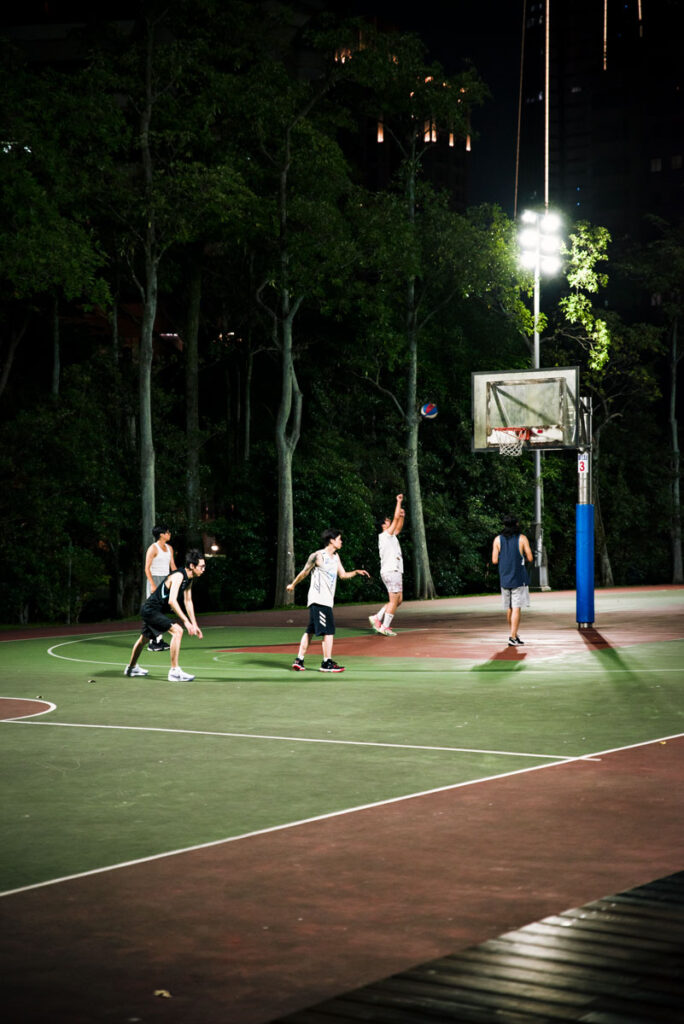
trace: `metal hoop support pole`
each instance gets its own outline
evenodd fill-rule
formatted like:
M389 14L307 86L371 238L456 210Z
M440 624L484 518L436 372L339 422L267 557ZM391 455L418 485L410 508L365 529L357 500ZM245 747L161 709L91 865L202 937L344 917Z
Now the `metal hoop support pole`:
M578 453L578 502L576 506L576 620L579 629L591 628L594 624L594 506L592 502L591 455L592 423L592 398L580 398L580 443Z

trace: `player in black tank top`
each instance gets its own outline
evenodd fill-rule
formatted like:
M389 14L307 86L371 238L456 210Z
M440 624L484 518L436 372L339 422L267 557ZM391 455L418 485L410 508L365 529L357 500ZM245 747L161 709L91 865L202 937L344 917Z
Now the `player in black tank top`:
M192 583L203 574L206 567L203 555L197 549L187 553L185 567L171 573L143 604L141 611L143 621L141 634L133 647L129 664L124 671L125 676L145 676L149 672L136 664L146 642L168 631L171 635L170 653L171 668L168 674L169 681L191 681L195 677L185 672L177 665L184 625L189 634L202 639L203 635L196 621L192 596ZM168 616L170 611L174 612L180 621L173 622Z

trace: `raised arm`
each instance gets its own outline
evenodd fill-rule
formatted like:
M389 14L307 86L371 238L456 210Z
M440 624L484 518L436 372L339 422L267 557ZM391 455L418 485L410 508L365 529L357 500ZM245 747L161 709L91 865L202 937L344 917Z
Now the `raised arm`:
M297 584L307 577L313 569L316 564L320 564L320 551L317 551L310 554L304 567L291 583L286 586L286 590L293 591Z
M338 559L338 567L337 574L340 579L350 579L358 575L363 575L369 578L369 573L363 569L356 569L348 572L344 570L341 561Z
M387 531L389 534L398 535L403 528L405 515L405 511L402 506L404 495L399 493L396 497L396 504L392 522Z

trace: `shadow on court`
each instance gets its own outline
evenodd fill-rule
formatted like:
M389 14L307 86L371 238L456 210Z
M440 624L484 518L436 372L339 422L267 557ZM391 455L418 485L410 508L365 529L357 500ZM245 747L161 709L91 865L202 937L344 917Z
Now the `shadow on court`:
M489 660L480 664L473 666L471 672L514 672L524 668L523 664L527 655L527 651L523 651L518 647L513 647L507 646L501 650L494 653Z
M638 681L638 677L629 666L627 662L605 636L594 627L577 631L589 650L595 652L602 667L608 668L624 674L625 679L631 682Z

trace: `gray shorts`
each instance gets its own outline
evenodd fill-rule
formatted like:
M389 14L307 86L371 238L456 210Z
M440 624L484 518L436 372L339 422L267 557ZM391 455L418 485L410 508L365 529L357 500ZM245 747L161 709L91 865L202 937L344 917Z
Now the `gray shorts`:
M155 584L155 588L158 588L160 584L164 582L169 574L162 576L152 576ZM146 589L147 591L146 596L149 597L151 593L151 587L148 579Z
M516 588L501 588L502 601L503 607L506 611L510 608L526 608L530 606L529 589L528 585L524 585Z
M381 574L381 578L389 594L398 593L403 593L403 574L397 571Z

